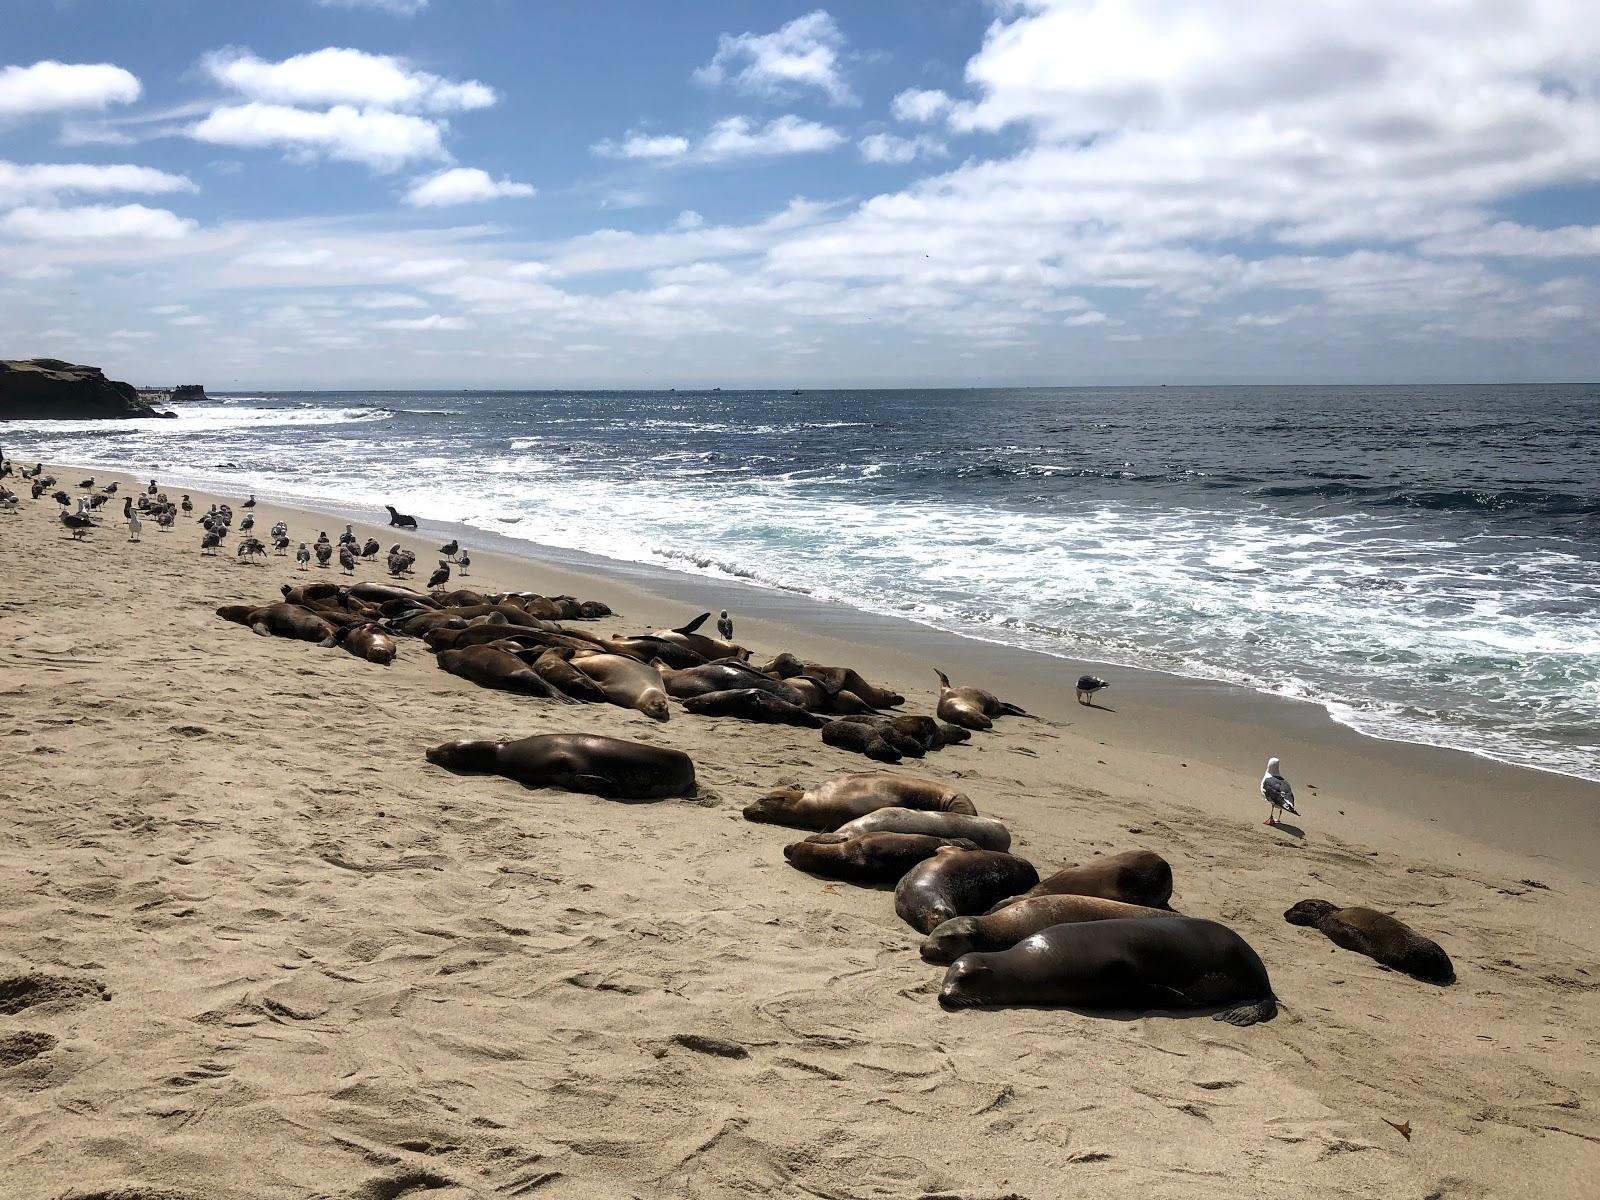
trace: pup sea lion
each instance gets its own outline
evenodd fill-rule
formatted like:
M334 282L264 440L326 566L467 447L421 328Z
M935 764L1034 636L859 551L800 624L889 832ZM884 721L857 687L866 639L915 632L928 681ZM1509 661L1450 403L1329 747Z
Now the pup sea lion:
M576 654L571 663L600 687L609 702L621 707L636 709L655 720L666 722L670 716L667 696L659 672L648 663L615 654Z
M760 723L784 724L809 728L819 728L825 723L821 718L768 692L755 688L743 688L734 690L712 692L683 700L685 710L698 715L715 716L729 716Z
M940 719L967 729L986 730L992 728L992 717L999 715L1028 715L1019 706L1002 701L992 693L976 687L953 687L945 673L935 670L941 684L936 713Z
M785 858L798 869L822 876L865 883L897 881L910 869L946 846L975 850L980 849L970 841L917 834L878 832L849 836L839 833L819 833L784 847Z
M1235 1005L1215 1017L1241 1027L1272 1019L1278 1008L1264 964L1244 939L1227 927L1202 919L1179 917L1168 920L1128 919L1057 925L1029 936L1003 952L965 954L948 967L938 998L944 1008L996 1005L1044 1005L1134 1011Z
M894 807L972 815L977 814L971 799L947 785L930 780L880 771L839 775L810 790L793 787L779 788L746 807L742 812L747 820L821 831L832 831L843 824L881 808Z
M386 665L391 664L398 652L395 643L377 623L369 622L363 625L346 628L337 635L337 643L356 656L377 664Z
M699 666L675 670L659 662L651 664L657 666L669 695L681 699L722 691L750 688L763 690L792 705L807 708L806 697L797 689L782 681L772 679L743 663L727 662L714 662Z
M1180 915L1170 910L1128 904L1103 898L1075 895L1051 895L1025 898L982 915L958 917L942 923L929 934L921 949L921 957L929 963L950 963L968 952L995 952L1008 949L1024 938L1054 925L1118 919L1174 918Z
M691 794L696 786L693 760L679 751L598 735L564 733L538 735L510 741L470 740L447 742L426 750L427 761L453 770L492 772L533 787L554 787L619 799L653 799Z
M485 687L515 692L568 703L572 701L524 663L517 655L493 646L473 646L465 649L441 651L436 657L436 663L441 669Z
M1166 907L1172 893L1172 874L1170 865L1160 856L1148 850L1133 850L1097 858L1087 863L1063 869L1040 881L1028 894L1032 896L1058 894L1092 896L1155 908Z
M1426 982L1449 985L1456 979L1450 956L1435 942L1420 935L1396 918L1365 907L1339 908L1326 900L1308 899L1297 903L1284 913L1285 920L1290 924L1317 928L1337 945L1365 955L1386 966Z
M982 912L996 902L1022 892L1039 880L1033 864L1008 853L947 846L909 870L901 879L895 890L895 913L925 935L950 918Z
M873 832L889 832L930 835L950 839L965 839L984 849L1002 851L1009 850L1012 838L1005 825L993 818L950 812L922 811L898 806L879 809L841 825L835 832L851 836Z

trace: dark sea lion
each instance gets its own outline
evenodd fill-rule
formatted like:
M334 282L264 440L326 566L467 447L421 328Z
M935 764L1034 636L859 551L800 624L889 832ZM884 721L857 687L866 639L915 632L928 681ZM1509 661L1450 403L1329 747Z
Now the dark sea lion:
M594 639L599 647L610 653L632 658L647 664L658 659L675 669L682 669L706 664L708 660L704 655L679 643L662 639L651 635L621 636ZM574 636L586 637L593 636L574 630Z
M696 632L711 615L708 611L680 628L656 631L651 636L662 640L674 642L698 654L708 661L722 658L747 659L751 653L748 649L730 641L715 638Z
M839 719L824 724L821 735L823 743L836 748L852 751L881 762L896 763L906 756L922 757L923 752L920 746L910 739L902 739L891 731L886 733L871 725Z
M418 638L435 629L461 630L467 628L467 620L447 613L430 610L416 610L404 616L390 619L390 625L396 631Z
M470 589L459 588L446 592L436 593L433 598L443 607L456 606L468 606L491 605L497 602L480 592Z
M1450 985L1456 978L1452 962L1446 952L1435 942L1417 933L1398 919L1366 907L1339 908L1326 900L1308 899L1297 903L1284 913L1285 920L1290 924L1317 928L1338 946L1366 955L1383 965L1423 981Z
M336 583L324 582L293 586L286 584L281 586L280 590L285 602L303 605L309 605L328 600L338 600L348 590Z
M1095 1010L1145 1011L1233 1006L1214 1018L1244 1027L1276 1016L1277 1004L1264 964L1254 950L1235 931L1209 920L1180 917L1168 920L1128 919L1057 925L1027 937L1006 951L964 954L947 968L938 999L944 1008L1008 1005L1067 1006Z
M875 708L888 708L904 703L904 697L888 689L869 683L851 668L832 667L803 661L791 653L785 652L776 656L761 668L765 672L784 679L802 675L816 680L835 690L847 690Z
M349 652L370 662L385 665L392 663L398 652L396 644L378 624L370 622L342 630L338 636L338 643Z
M865 883L898 881L908 870L946 846L975 850L980 848L970 841L907 833L877 832L850 836L837 833L819 833L784 847L785 858L796 868L816 875Z
M844 715L872 714L876 711L861 698L846 690L829 688L820 681L798 674L778 682L802 696L803 705L810 711Z
M977 815L971 799L945 784L917 777L881 772L865 772L839 775L810 790L793 787L779 788L749 805L742 812L747 820L821 831L832 831L843 824L881 808L895 807L970 815Z
M547 648L538 651L528 650L518 654L530 667L557 688L577 700L594 703L607 703L607 695L597 683L572 665L570 661L571 651L560 648Z
M794 706L808 708L805 696L789 684L766 676L743 663L713 662L700 666L674 670L657 661L657 666L669 695L682 699L722 691L750 688L763 690Z
M921 949L921 957L929 963L949 963L969 952L995 952L1007 949L1026 937L1055 925L1117 919L1175 918L1180 915L1171 910L1129 904L1097 897L1074 895L1050 895L1024 898L983 915L959 917L946 921L931 931Z
M950 918L980 913L997 902L1026 890L1039 880L1034 865L1009 853L947 846L909 870L895 889L895 912L912 927L925 934Z
M252 604L222 605L215 610L216 615L234 623L249 626L249 616L261 606Z
M473 646L465 649L441 651L436 657L437 664L441 669L482 686L571 703L571 700L529 667L516 655L492 646Z
M888 807L878 809L839 826L835 832L851 836L874 832L887 832L930 835L943 838L969 840L982 849L1008 851L1012 837L1004 824L993 818L950 812L927 811L901 807Z
M358 599L380 604L386 601L401 600L425 607L433 608L438 606L430 598L409 589L395 585L388 585L375 582L360 582L349 585L348 594Z
M992 717L1000 715L1028 715L1018 706L1002 701L992 693L976 687L953 687L944 671L936 671L941 687L936 713L939 718L952 724L971 730L987 730L992 728Z
M389 514L389 526L398 527L416 530L418 522L414 516L399 513L392 505L384 505Z
M497 773L531 787L553 787L618 799L655 799L692 794L696 786L693 760L679 751L598 735L563 733L538 735L511 741L471 740L448 742L426 750L427 761L453 770Z
M283 602L253 608L240 623L246 624L258 634L314 642L331 647L338 631L336 626L321 615L303 607ZM238 606L226 606L231 611ZM233 616L228 616L229 620L238 620Z
M808 728L819 728L825 723L821 718L764 690L753 688L743 688L727 691L718 691L691 697L683 701L684 710L698 715L735 717L744 720L763 723L784 724Z
M666 721L671 717L668 700L659 672L647 662L642 662L622 655L599 653L574 655L571 664L597 684L612 704L637 710L656 721Z
M1092 896L1155 908L1166 907L1172 893L1172 870L1164 858L1148 850L1132 850L1113 855L1098 857L1086 863L1063 869L1042 880L1028 894L1032 896L1058 894Z

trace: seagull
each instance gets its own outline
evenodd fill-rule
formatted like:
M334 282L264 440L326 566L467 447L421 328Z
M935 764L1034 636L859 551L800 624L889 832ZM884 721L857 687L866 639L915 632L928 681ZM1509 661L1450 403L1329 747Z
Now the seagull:
M468 568L470 564L470 558L464 548L460 554L457 561L459 575L463 577L468 576Z
M256 500L252 492L246 501L243 502L242 507L247 508L253 508L256 504Z
M157 520L158 529L163 532L171 530L175 524L176 512L170 505L159 513Z
M244 537L237 549L236 554L237 558L264 558L266 554L266 548L259 540L253 537Z
M356 563L356 559L348 545L341 547L339 553L339 559L341 567L345 573L353 574Z
M203 537L201 549L203 553L215 554L217 548L222 544L222 533L214 529L208 529Z
M254 518L253 514L246 514L241 524L241 533L249 534L253 530L254 524Z
M333 553L331 544L325 541L319 541L314 547L319 567L326 567L331 558Z
M63 506L71 505L71 497L63 490L57 490L52 497L57 503Z
M274 537L273 549L275 553L281 557L285 554L289 545L289 539L286 534L279 534Z
M130 509L127 513L128 526L130 535L128 541L133 542L139 542L142 528L142 521L138 513Z
M80 489L90 489L94 487L95 481L93 477L80 481L79 486Z
M184 494L181 503L181 509L186 514L192 513L194 507L193 503L188 494Z
M134 509L133 502L131 497L124 497L123 515L124 519L131 521L134 515Z
M347 524L345 531L341 535L339 541L341 546L358 544L359 538L354 534L352 525Z
M376 539L368 538L361 552L362 558L369 558L377 554L381 548L380 544Z
M444 560L439 560L439 569L432 573L427 585L430 589L439 586L448 581L450 577L450 568L448 562Z
M1105 681L1091 674L1084 674L1077 679L1076 686L1076 692L1079 703L1093 706L1093 698L1096 693L1111 685Z
M155 495L158 490L156 480L152 478L149 483L148 490L148 495Z
M74 539L81 540L88 530L93 527L93 519L84 513L70 513L64 507L59 516L61 523L71 532Z
M296 555L297 561L299 565L297 569L305 570L310 561L311 555L305 543L300 542Z
M1265 824L1272 825L1278 824L1277 815L1280 811L1295 815L1299 815L1295 806L1293 790L1289 781L1280 773L1280 760L1275 757L1268 759L1266 771L1260 783L1260 792L1269 805L1269 816Z
M117 493L118 489L118 483L114 481L114 482L106 486L103 490L106 495L113 495Z
M457 540L453 539L439 548L439 552L443 554L449 559L453 561L458 553L459 547Z
M270 532L273 537L285 537L288 532L288 527L285 521L280 520L273 525Z

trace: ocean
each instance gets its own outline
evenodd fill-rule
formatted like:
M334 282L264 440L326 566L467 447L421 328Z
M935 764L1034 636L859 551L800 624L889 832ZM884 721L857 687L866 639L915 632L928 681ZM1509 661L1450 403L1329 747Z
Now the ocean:
M178 421L0 424L5 451L19 458L119 467L189 484L300 500L382 505L539 544L802 592L959 633L1055 654L1215 679L1323 704L1335 719L1377 736L1455 748L1600 781L1600 386L1277 387L851 391L282 393L222 396L177 407Z

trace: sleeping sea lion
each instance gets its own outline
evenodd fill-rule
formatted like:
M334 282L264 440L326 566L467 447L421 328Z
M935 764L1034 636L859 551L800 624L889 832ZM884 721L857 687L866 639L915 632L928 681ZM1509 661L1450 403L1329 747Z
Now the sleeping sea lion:
M226 618L248 626L258 634L314 642L326 646L332 646L338 628L322 616L304 607L283 602L278 602L269 605L253 608L240 619L236 612L241 606L226 606L218 611L220 615L230 614Z
M925 834L948 839L965 839L984 849L1002 851L1009 850L1012 837L1004 824L993 818L943 811L927 811L901 807L888 807L878 809L843 824L835 832L851 836L874 832L885 832Z
M1098 857L1087 863L1063 869L1040 881L1028 894L1032 896L1058 894L1092 896L1155 908L1166 907L1172 893L1172 871L1165 859L1149 850L1132 850L1113 855Z
M751 654L748 649L730 641L714 638L696 631L712 615L707 611L684 626L669 630L656 631L651 636L662 640L674 642L696 653L708 661L725 658L744 660Z
M832 831L841 825L881 808L895 807L973 815L977 812L971 800L948 785L931 780L884 772L867 772L839 775L810 790L793 787L779 788L746 807L742 812L747 820L821 831Z
M671 717L667 696L659 672L647 662L615 654L597 653L580 654L573 656L572 665L596 683L605 694L609 702L621 707L635 709L658 721L666 721Z
M898 881L908 870L946 846L976 850L977 846L969 841L918 834L878 832L849 836L839 833L819 833L784 847L785 858L798 869L826 877L865 883Z
M607 703L606 692L596 683L570 663L571 650L552 647L537 651L525 650L518 654L531 668L556 687L570 696L584 702Z
M806 676L795 675L779 682L801 696L804 707L813 712L847 715L873 714L877 711L849 690L830 688L821 682Z
M1074 895L1050 895L1024 898L983 915L958 917L944 922L931 931L921 949L921 958L930 963L949 963L969 952L995 952L1009 948L1024 938L1054 925L1116 919L1172 918L1180 916L1172 910L1133 905L1097 897Z
M377 623L369 621L365 624L342 629L336 636L337 643L354 655L374 663L385 665L391 664L398 652L396 644Z
M825 724L823 719L766 691L755 688L743 688L727 691L717 691L691 697L683 701L684 710L698 715L711 716L727 716L755 722L818 728Z
M653 663L660 672L669 696L682 699L716 692L750 688L763 690L792 705L807 708L805 695L787 683L769 677L742 663L730 662L713 662L700 666L674 670L661 661Z
M999 715L1028 715L1021 707L1002 701L992 693L976 687L953 687L944 672L935 670L940 682L940 692L936 712L939 718L967 729L986 730L992 728L992 717Z
M1337 945L1368 956L1381 964L1426 982L1449 985L1456 979L1450 956L1435 942L1420 935L1396 918L1366 907L1339 908L1326 900L1308 899L1297 903L1284 913L1285 920L1290 924L1317 928Z
M1215 1017L1241 1027L1272 1019L1278 1007L1265 966L1254 950L1234 931L1212 921L1180 916L1169 920L1128 919L1057 925L1029 936L1008 949L993 953L971 952L960 957L947 968L938 999L945 1009L997 1005L1049 1005L1101 1010L1141 1011L1233 1005Z
M568 703L572 701L524 663L517 655L493 646L474 646L463 649L441 651L436 657L436 663L441 669L485 687L515 692Z
M1026 890L1039 880L1034 865L1009 853L947 846L906 872L895 889L895 912L910 925L925 934L950 918L980 913L997 902Z
M533 787L554 787L619 799L653 799L691 794L696 786L693 761L680 751L597 735L564 733L537 735L512 741L468 740L443 743L426 750L427 761L453 770L492 772Z
M854 669L828 666L803 661L793 654L785 652L778 655L761 668L765 672L784 679L799 675L810 677L838 690L848 690L875 708L889 708L904 703L904 697L888 689L867 682Z

